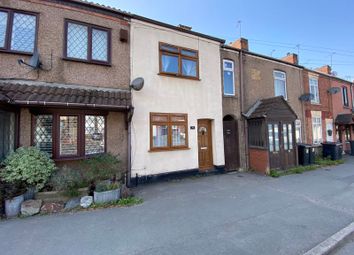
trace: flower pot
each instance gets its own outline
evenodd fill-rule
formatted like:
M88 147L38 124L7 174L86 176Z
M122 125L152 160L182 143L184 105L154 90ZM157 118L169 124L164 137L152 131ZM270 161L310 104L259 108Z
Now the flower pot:
M5 213L7 217L13 217L17 216L20 212L22 202L24 201L24 195L20 195L16 197L13 197L15 198L5 200Z
M29 187L24 195L24 199L25 201L28 200L33 200L35 197L35 189L37 188L33 187Z
M107 203L117 201L120 197L120 190L118 187L118 189L101 192L94 192L94 202L97 203Z

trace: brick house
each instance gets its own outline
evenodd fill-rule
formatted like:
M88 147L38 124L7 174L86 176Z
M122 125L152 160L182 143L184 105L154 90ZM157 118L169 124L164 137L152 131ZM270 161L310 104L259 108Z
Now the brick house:
M224 127L224 142L225 146L233 143L227 141L228 138L233 139L229 126L225 129L225 125L229 125L230 121L236 121L238 128L233 127L237 134L238 140L236 148L225 148L225 161L226 166L232 161L231 165L239 163L236 167L249 168L265 173L274 168L286 168L297 165L297 153L295 143L301 141L305 138L304 129L304 109L302 103L299 99L303 92L302 75L302 67L297 64L297 55L289 55L285 59L281 60L250 52L248 46L248 41L242 38L227 46L223 46L221 51L223 79L223 105ZM254 111L259 107L273 101L281 106L284 110L285 117L278 120L271 120L275 123L268 123L273 126L265 126L264 122L260 123L260 132L250 134L252 127L249 126L250 122L247 118L246 113L250 113ZM280 153L290 154L288 162L278 162L279 164L272 164L272 155ZM258 163L260 156L268 160L261 167ZM265 132L268 128L272 128L272 136L265 136ZM285 100L281 102L275 97L284 97ZM239 154L239 161L235 163L234 159ZM261 134L261 136L255 139L256 134ZM230 80L230 76L235 78ZM268 115L273 115L270 111ZM255 121L250 121L255 124Z
M44 151L48 152L57 163L74 161L105 152L109 152L119 156L125 168L128 168L128 139L127 124L129 112L131 108L130 79L129 15L118 10L76 0L55 1L51 0L20 0L16 1L1 1L0 12L0 148L0 160L19 146L35 146ZM38 51L41 64L35 62Z

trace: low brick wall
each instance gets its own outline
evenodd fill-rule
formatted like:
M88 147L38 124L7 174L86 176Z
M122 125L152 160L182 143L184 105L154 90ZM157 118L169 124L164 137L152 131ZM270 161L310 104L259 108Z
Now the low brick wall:
M251 148L249 150L250 167L251 169L263 174L268 174L269 172L269 159L268 150L265 149Z

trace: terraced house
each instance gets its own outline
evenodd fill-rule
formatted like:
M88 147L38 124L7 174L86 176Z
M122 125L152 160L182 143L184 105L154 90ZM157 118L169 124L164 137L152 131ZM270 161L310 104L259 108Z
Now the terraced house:
M0 160L19 146L35 146L48 153L58 163L81 159L104 152L110 152L120 157L124 165L128 165L128 136L127 127L128 115L131 108L131 97L129 89L130 73L129 15L120 11L80 1L25 0L11 1L2 0L0 7L0 123Z

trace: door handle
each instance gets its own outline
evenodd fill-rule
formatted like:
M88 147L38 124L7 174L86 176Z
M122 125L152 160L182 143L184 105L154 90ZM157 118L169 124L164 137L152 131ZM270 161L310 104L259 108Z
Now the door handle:
M209 148L207 147L202 147L199 149L203 150L207 150Z

